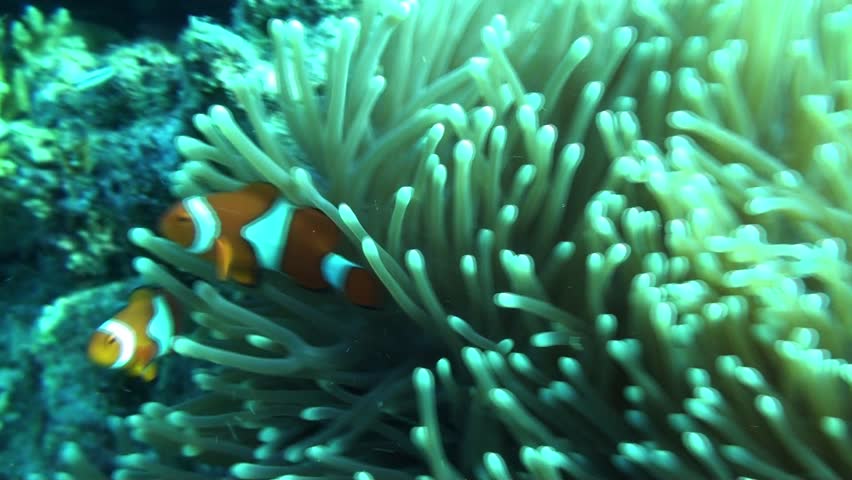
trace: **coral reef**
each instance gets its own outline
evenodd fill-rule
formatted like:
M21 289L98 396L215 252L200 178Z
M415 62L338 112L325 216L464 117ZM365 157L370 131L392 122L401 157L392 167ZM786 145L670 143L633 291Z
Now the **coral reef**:
M187 80L192 90L202 95L207 99L231 99L231 91L226 87L236 80L262 65L261 58L254 45L242 37L221 26L201 18L190 17L188 27L180 36L179 50L187 71Z
M154 447L154 453L123 456L117 478L203 478L195 469L225 467L234 478L468 478L736 478L844 478L852 474L848 441L851 271L846 246L850 239L850 59L844 48L852 31L852 9L847 2L668 2L494 1L366 1L358 18L343 19L337 46L328 53L326 87L318 92L308 78L304 26L296 21L269 23L277 91L271 100L264 76L250 75L231 84L253 135L246 134L232 111L218 105L193 120L203 140L179 136L176 146L188 160L172 179L179 196L232 189L252 180L270 181L293 203L317 207L335 221L390 291L399 309L365 312L301 291L273 273L252 292L214 283L210 266L145 229L131 231L132 240L163 261L204 279L191 289L148 258L134 263L146 281L166 287L193 309L200 332L174 342L176 353L223 366L192 376L205 395L180 405L148 404L124 423L134 437ZM281 147L282 119L296 152Z
M259 34L264 31L268 22L274 19L294 19L311 24L317 23L329 16L341 16L352 12L354 7L361 2L350 0L237 0L233 9L233 16L236 29L241 33L251 37Z
M6 91L0 123L0 192L0 217L2 221L0 255L31 259L25 266L39 265L48 270L67 273L72 278L117 277L127 274L127 244L124 233L133 223L153 221L152 212L166 203L159 171L175 168L177 158L165 148L180 128L179 113L184 105L192 107L180 94L183 75L179 60L161 45L152 42L120 47L106 53L90 50L84 36L77 34L69 12L61 8L48 17L30 6L9 28L9 50L3 57ZM9 275L27 277L19 263L9 266Z
M109 43L117 41L116 36L124 38L156 38L172 41L186 25L187 17L193 15L204 15L223 21L229 17L233 1L187 0L129 0L122 3L120 10L114 4L96 0L64 0L60 3L64 8L74 13L76 29L96 33L97 40ZM15 9L24 5L33 6L43 11L49 11L57 7L58 2L51 0L30 0L19 2L5 2L0 5L0 10L14 15L18 13Z

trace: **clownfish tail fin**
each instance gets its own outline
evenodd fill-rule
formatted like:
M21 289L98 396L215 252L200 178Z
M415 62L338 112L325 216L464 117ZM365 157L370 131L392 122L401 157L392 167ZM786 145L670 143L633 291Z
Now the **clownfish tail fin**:
M330 253L322 259L321 268L323 278L336 290L340 292L352 303L359 306L369 308L379 308L384 302L384 288L378 279L373 273L335 253Z
M371 272L360 266L356 266L351 269L343 290L344 296L352 303L359 306L369 308L380 308L384 302L385 292L383 286L377 277Z

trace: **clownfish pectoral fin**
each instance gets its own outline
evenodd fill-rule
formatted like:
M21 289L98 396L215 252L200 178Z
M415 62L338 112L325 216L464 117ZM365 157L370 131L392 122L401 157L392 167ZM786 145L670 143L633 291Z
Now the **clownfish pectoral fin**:
M220 237L216 240L214 245L215 251L215 262L217 278L220 280L224 280L228 278L231 273L231 269L233 261L234 251L233 245L226 239Z
M140 378L145 381L149 382L155 379L157 375L157 367L153 362L145 363L140 361L131 366L126 372L131 376Z
M230 277L236 282L243 285L251 286L257 284L257 272L252 269L232 269L230 273Z
M138 363L143 368L151 363L156 357L158 352L158 348L156 344L150 343L146 343L148 344L141 345L137 347L136 355L136 359Z
M158 352L158 348L156 344L152 343L147 343L138 346L135 356L135 361L131 368L131 375L139 377L148 382L156 378L157 373L157 369L154 362Z
M154 363L150 363L142 368L139 373L139 377L144 381L149 382L155 379L157 375L158 371L157 367Z

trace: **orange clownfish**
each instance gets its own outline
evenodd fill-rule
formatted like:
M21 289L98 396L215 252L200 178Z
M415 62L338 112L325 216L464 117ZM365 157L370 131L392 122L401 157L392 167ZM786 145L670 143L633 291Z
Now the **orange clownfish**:
M188 250L215 264L218 279L231 279L245 285L256 285L261 269L280 271L288 275L298 284L309 289L335 288L356 305L373 308L380 306L383 295L382 285L371 272L333 252L340 240L341 233L333 222L318 209L296 206L284 200L273 185L265 183L253 183L237 191L189 197L174 205L162 218L159 225L160 234Z
M131 294L127 306L108 320L101 324L91 337L88 347L88 357L93 363L108 368L125 370L130 375L150 381L156 377L157 370L154 359L169 352L172 339L178 327L178 307L173 297L160 290L144 287L136 290Z

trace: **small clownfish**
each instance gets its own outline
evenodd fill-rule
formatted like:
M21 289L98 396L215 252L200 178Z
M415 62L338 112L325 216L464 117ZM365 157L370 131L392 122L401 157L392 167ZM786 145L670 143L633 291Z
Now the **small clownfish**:
M159 229L161 235L216 265L217 277L222 280L231 279L243 285L256 285L261 269L280 271L288 275L302 287L310 289L323 289L331 287L340 292L351 302L362 307L376 308L382 304L383 289L379 281L371 272L333 252L340 241L341 233L333 222L319 210L307 207L298 207L286 201L272 184L253 183L237 191L189 197L171 207L161 219Z
M111 369L122 369L132 376L139 377L146 381L152 381L157 376L157 368L152 360L169 352L172 339L179 326L178 321L179 309L174 298L161 290L143 287L132 292L125 308L106 321L92 334L88 347L88 357L94 364Z

